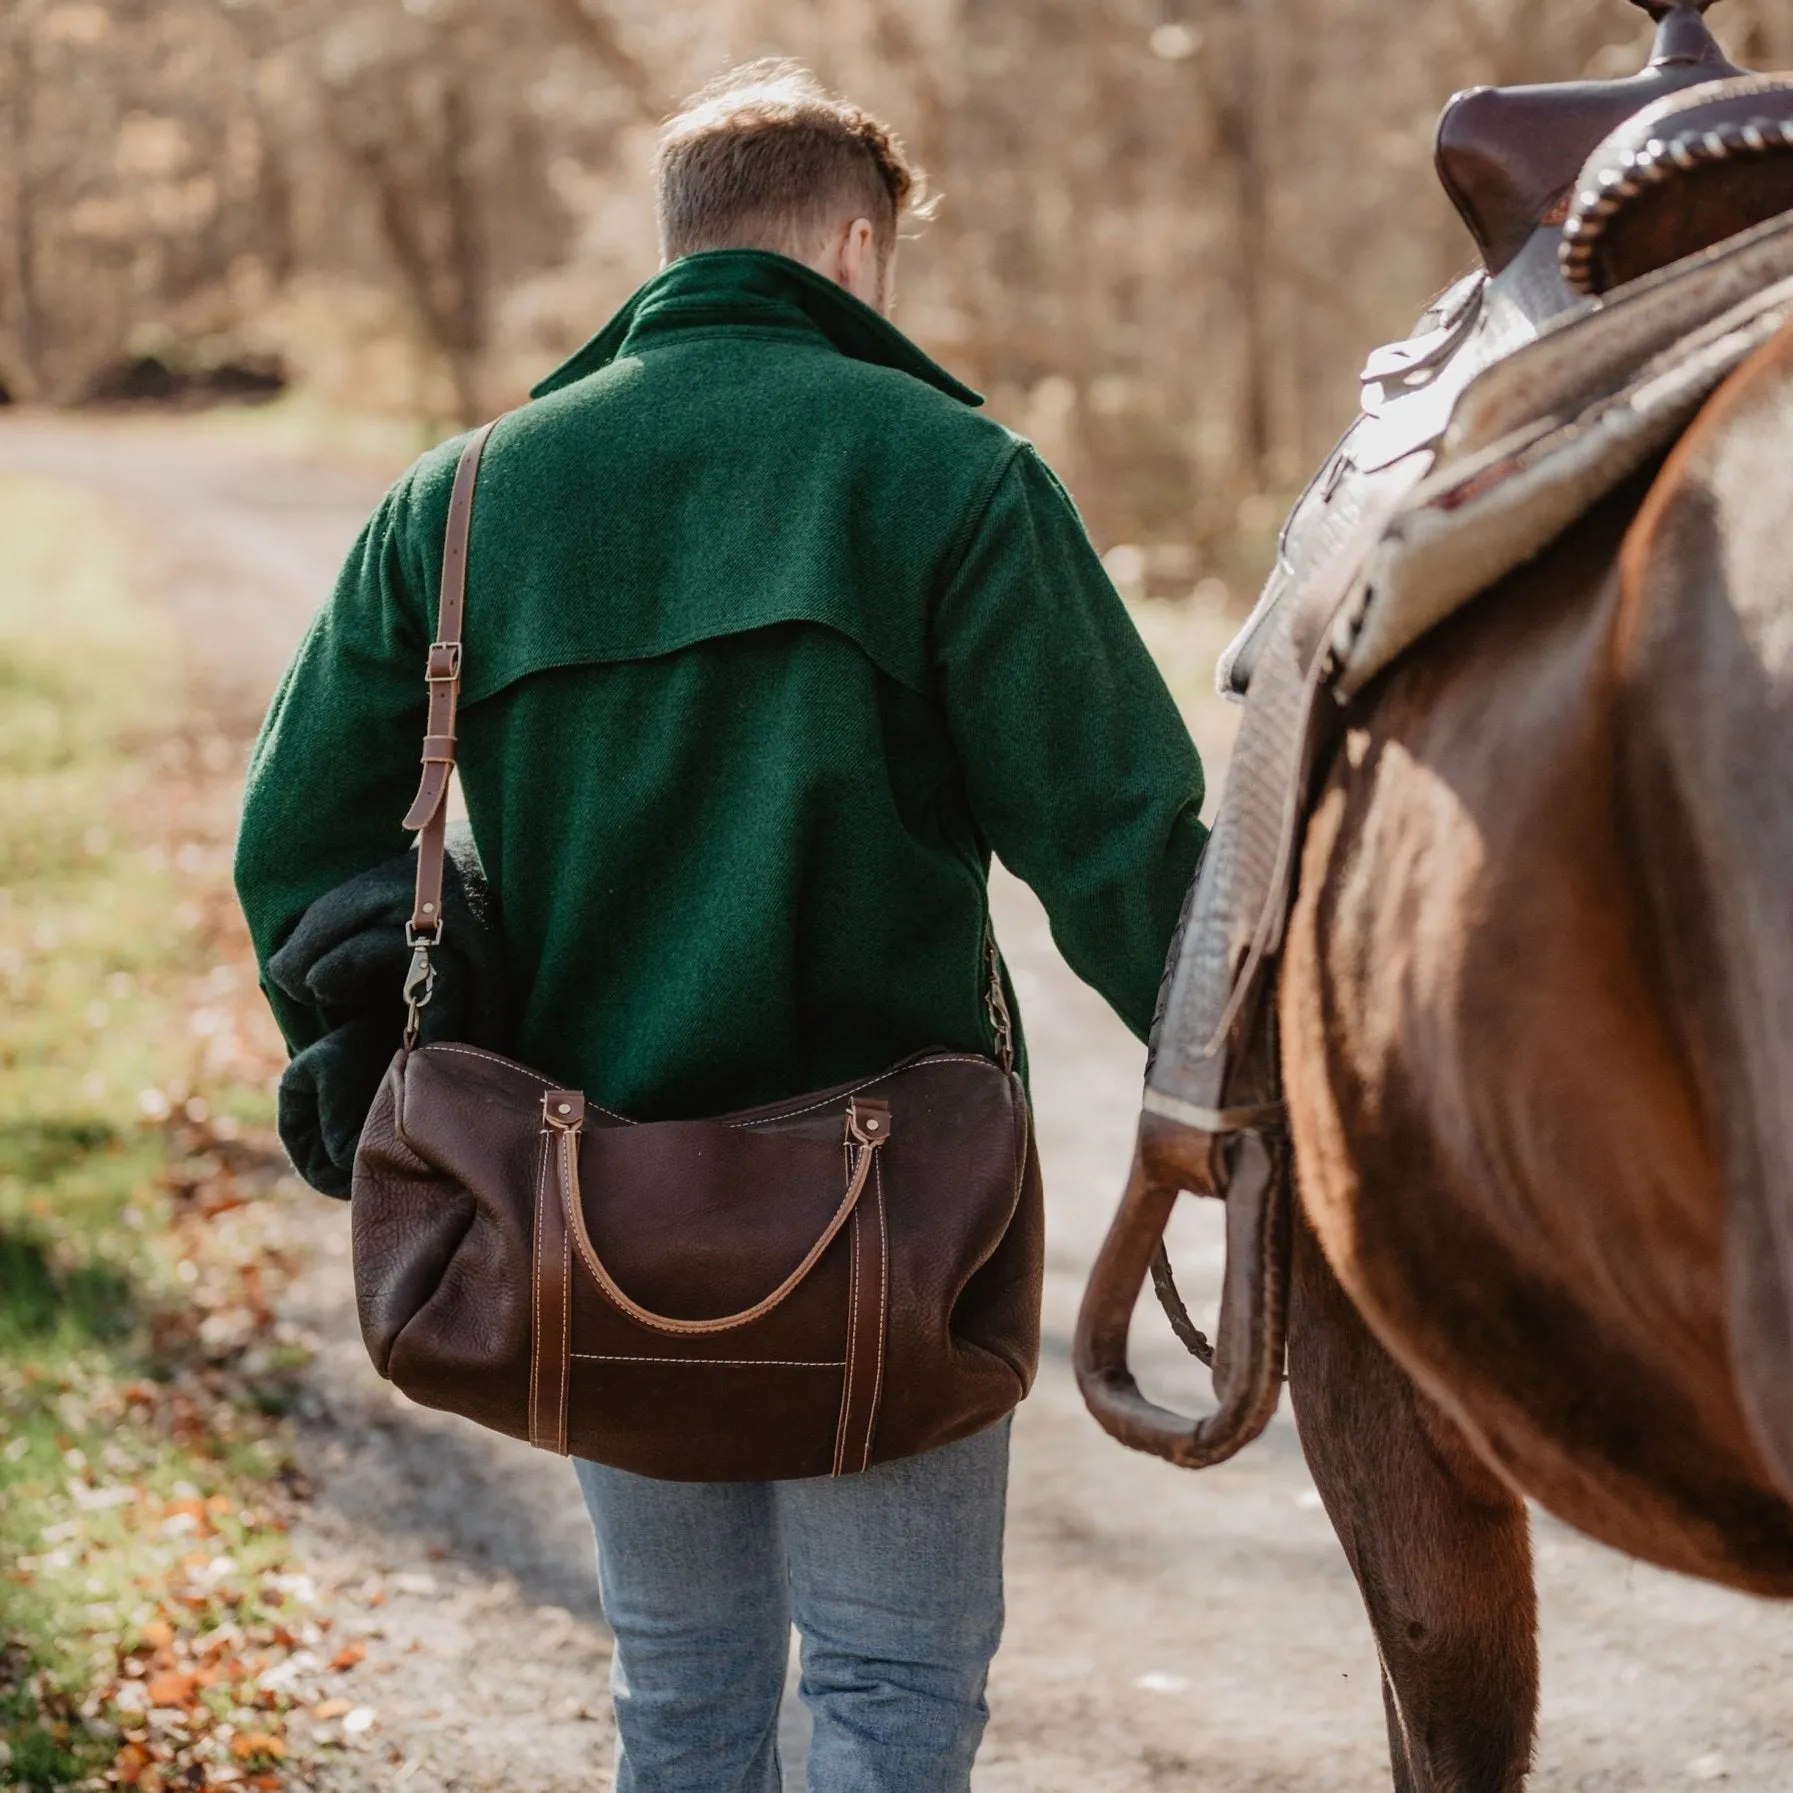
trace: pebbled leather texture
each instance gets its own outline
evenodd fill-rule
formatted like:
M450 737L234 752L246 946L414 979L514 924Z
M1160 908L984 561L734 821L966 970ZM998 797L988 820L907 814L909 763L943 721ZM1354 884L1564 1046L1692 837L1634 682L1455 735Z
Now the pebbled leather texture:
M375 1365L412 1399L542 1446L665 1480L764 1480L847 1473L946 1444L989 1426L1025 1396L1037 1367L1044 1254L1041 1185L1020 1080L991 1061L960 1054L928 1054L861 1083L722 1119L636 1124L587 1104L576 1142L579 1204L592 1248L631 1303L676 1321L702 1321L752 1308L786 1279L838 1210L856 1157L846 1122L854 1095L889 1104L886 1131L858 1207L807 1277L769 1313L728 1331L692 1336L641 1323L610 1301L552 1216L560 1138L543 1120L550 1079L480 1049L444 1043L397 1055L368 1122L356 1171L352 1215L356 1285L364 1339ZM564 1424L552 1414L564 1372Z

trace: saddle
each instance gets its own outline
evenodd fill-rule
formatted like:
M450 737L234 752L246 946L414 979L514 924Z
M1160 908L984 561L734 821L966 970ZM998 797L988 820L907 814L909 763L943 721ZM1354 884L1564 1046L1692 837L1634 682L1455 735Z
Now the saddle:
M1597 502L1667 449L1735 366L1793 318L1793 77L1749 76L1727 61L1702 19L1710 0L1636 0L1660 20L1650 65L1630 80L1470 92L1449 103L1438 131L1438 170L1481 252L1481 266L1435 301L1407 340L1375 353L1364 368L1362 410L1290 514L1264 594L1218 669L1221 692L1246 704L1222 808L1176 935L1149 1063L1133 1174L1087 1289L1074 1346L1079 1385L1096 1418L1121 1441L1193 1468L1230 1458L1264 1428L1280 1397L1292 1207L1274 1001L1278 961L1312 789L1342 731L1345 706L1431 629L1545 547ZM1213 1366L1219 1411L1193 1422L1145 1400L1127 1367L1127 1325L1148 1272L1182 1340ZM1217 1336L1211 1349L1183 1312L1161 1239L1180 1191L1227 1201L1227 1263Z

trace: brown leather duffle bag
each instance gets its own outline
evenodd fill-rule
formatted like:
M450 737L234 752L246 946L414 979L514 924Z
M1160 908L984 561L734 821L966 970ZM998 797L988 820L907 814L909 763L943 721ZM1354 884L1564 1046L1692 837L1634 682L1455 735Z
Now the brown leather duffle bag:
M440 925L446 799L453 760L470 513L486 428L471 440L458 466L445 543L437 639L430 649L423 781L405 825L420 832L407 1033L365 1126L353 1174L352 1249L362 1334L376 1368L412 1399L553 1451L668 1480L761 1480L847 1474L972 1435L1009 1412L1030 1388L1038 1356L1044 1222L1037 1160L992 942L988 999L1003 1062L958 1052L927 1052L862 1081L722 1118L637 1124L502 1056L460 1043L415 1044Z

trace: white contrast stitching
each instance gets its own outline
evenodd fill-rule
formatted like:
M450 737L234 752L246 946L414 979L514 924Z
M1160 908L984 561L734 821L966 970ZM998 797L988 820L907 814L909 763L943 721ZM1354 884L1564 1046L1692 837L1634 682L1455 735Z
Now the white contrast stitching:
M861 1470L868 1468L880 1400L889 1309L888 1295L889 1277L888 1236L880 1157L874 1166L875 1188L881 1244L880 1275L880 1324L877 1343L877 1358L872 1398L867 1421Z
M484 1060L527 1077L548 1089L557 1088L556 1081L494 1053L459 1044L439 1043L423 1048L424 1052L470 1056ZM635 1126L641 1124L592 1101L587 1097L586 1106L624 1125Z
M765 1126L830 1107L887 1080L891 1073L885 1073L803 1107L757 1118L731 1123L736 1130Z
M554 1087L553 1080L505 1058L479 1049L457 1044L439 1043L422 1049L428 1052L440 1054L453 1054L476 1057L516 1072L542 1084L546 1088Z
M531 1443L540 1448L537 1424L539 1375L541 1348L541 1263L544 1199L547 1167L551 1148L549 1136L545 1129L542 1135L533 1247L534 1269L532 1294L533 1306L530 1377L530 1421Z
M754 1119L722 1123L737 1131L763 1127L824 1109L909 1071L928 1066L958 1063L981 1065L1000 1072L1002 1068L991 1059L974 1054L944 1054L918 1060L868 1079L817 1102ZM456 1043L439 1043L420 1049L429 1053L456 1054L478 1058L525 1076L547 1088L556 1088L554 1080L494 1053ZM643 1123L598 1104L587 1097L587 1107L623 1125L638 1126Z
M942 1055L919 1060L880 1074L805 1107L783 1111L756 1119L728 1123L737 1130L766 1126L826 1108L909 1071L928 1066L952 1063L964 1063L984 1065L1000 1072L1001 1067L991 1060L975 1055Z
M572 1353L572 1358L577 1361L671 1365L682 1367L756 1367L844 1368L844 1360L730 1360L641 1356L622 1354Z
M849 1265L849 1326L840 1413L837 1425L837 1441L832 1473L837 1476L842 1473L848 1441L848 1430L854 1386L854 1375L857 1359L858 1313L858 1286L860 1213L856 1212L851 1222ZM851 1148L843 1147L850 1167Z
M838 1424L834 1471L837 1476L843 1472L850 1438L849 1428L853 1395L859 1363L858 1345L859 1333L859 1281L861 1226L861 1214L856 1212L851 1225L849 1244L849 1325L846 1362L844 1367L841 1411ZM852 1148L843 1144L843 1151L850 1175L852 1165Z
M572 1291L572 1248L570 1227L563 1224L563 1274L562 1295L563 1317L563 1348L561 1362L557 1367L559 1396L556 1423L556 1435L560 1455L568 1454L569 1444L568 1432L569 1424ZM576 1151L577 1133L569 1130L564 1136L569 1142L569 1151Z

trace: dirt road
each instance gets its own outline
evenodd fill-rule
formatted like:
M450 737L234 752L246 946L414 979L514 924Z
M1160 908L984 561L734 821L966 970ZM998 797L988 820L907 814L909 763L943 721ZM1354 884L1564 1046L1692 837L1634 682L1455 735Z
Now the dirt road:
M1069 1378L1068 1343L1078 1290L1127 1164L1142 1052L1060 962L1030 893L1003 880L997 916L1029 1028L1050 1214L1045 1369L1017 1428L1009 1558L1010 1631L992 1683L993 1724L975 1782L979 1793L1376 1793L1389 1786L1374 1656L1355 1590L1306 1474L1288 1416L1234 1465L1196 1477L1122 1452L1086 1419ZM371 1744L330 1772L330 1786L552 1790L608 1786L604 1639L583 1515L565 1467L398 1400L366 1368L353 1324L343 1210L295 1189L293 1218L311 1259L293 1310L320 1341L303 1424L318 1497L297 1547L371 1643L366 1672L381 1718ZM1793 1614L1642 1568L1539 1520L1547 1678L1536 1793L1603 1793L1721 1783L1741 1793L1780 1793L1793 1784ZM190 425L91 426L13 417L0 423L0 475L29 470L103 490L139 517L155 572L223 709L235 715L258 707L375 497L379 479L339 467L281 461ZM1178 1265L1197 1306L1213 1300L1219 1263L1213 1213L1180 1219ZM1196 1399L1197 1378L1149 1311L1138 1323L1145 1380L1158 1391ZM795 1759L803 1726L794 1709L788 1729Z

